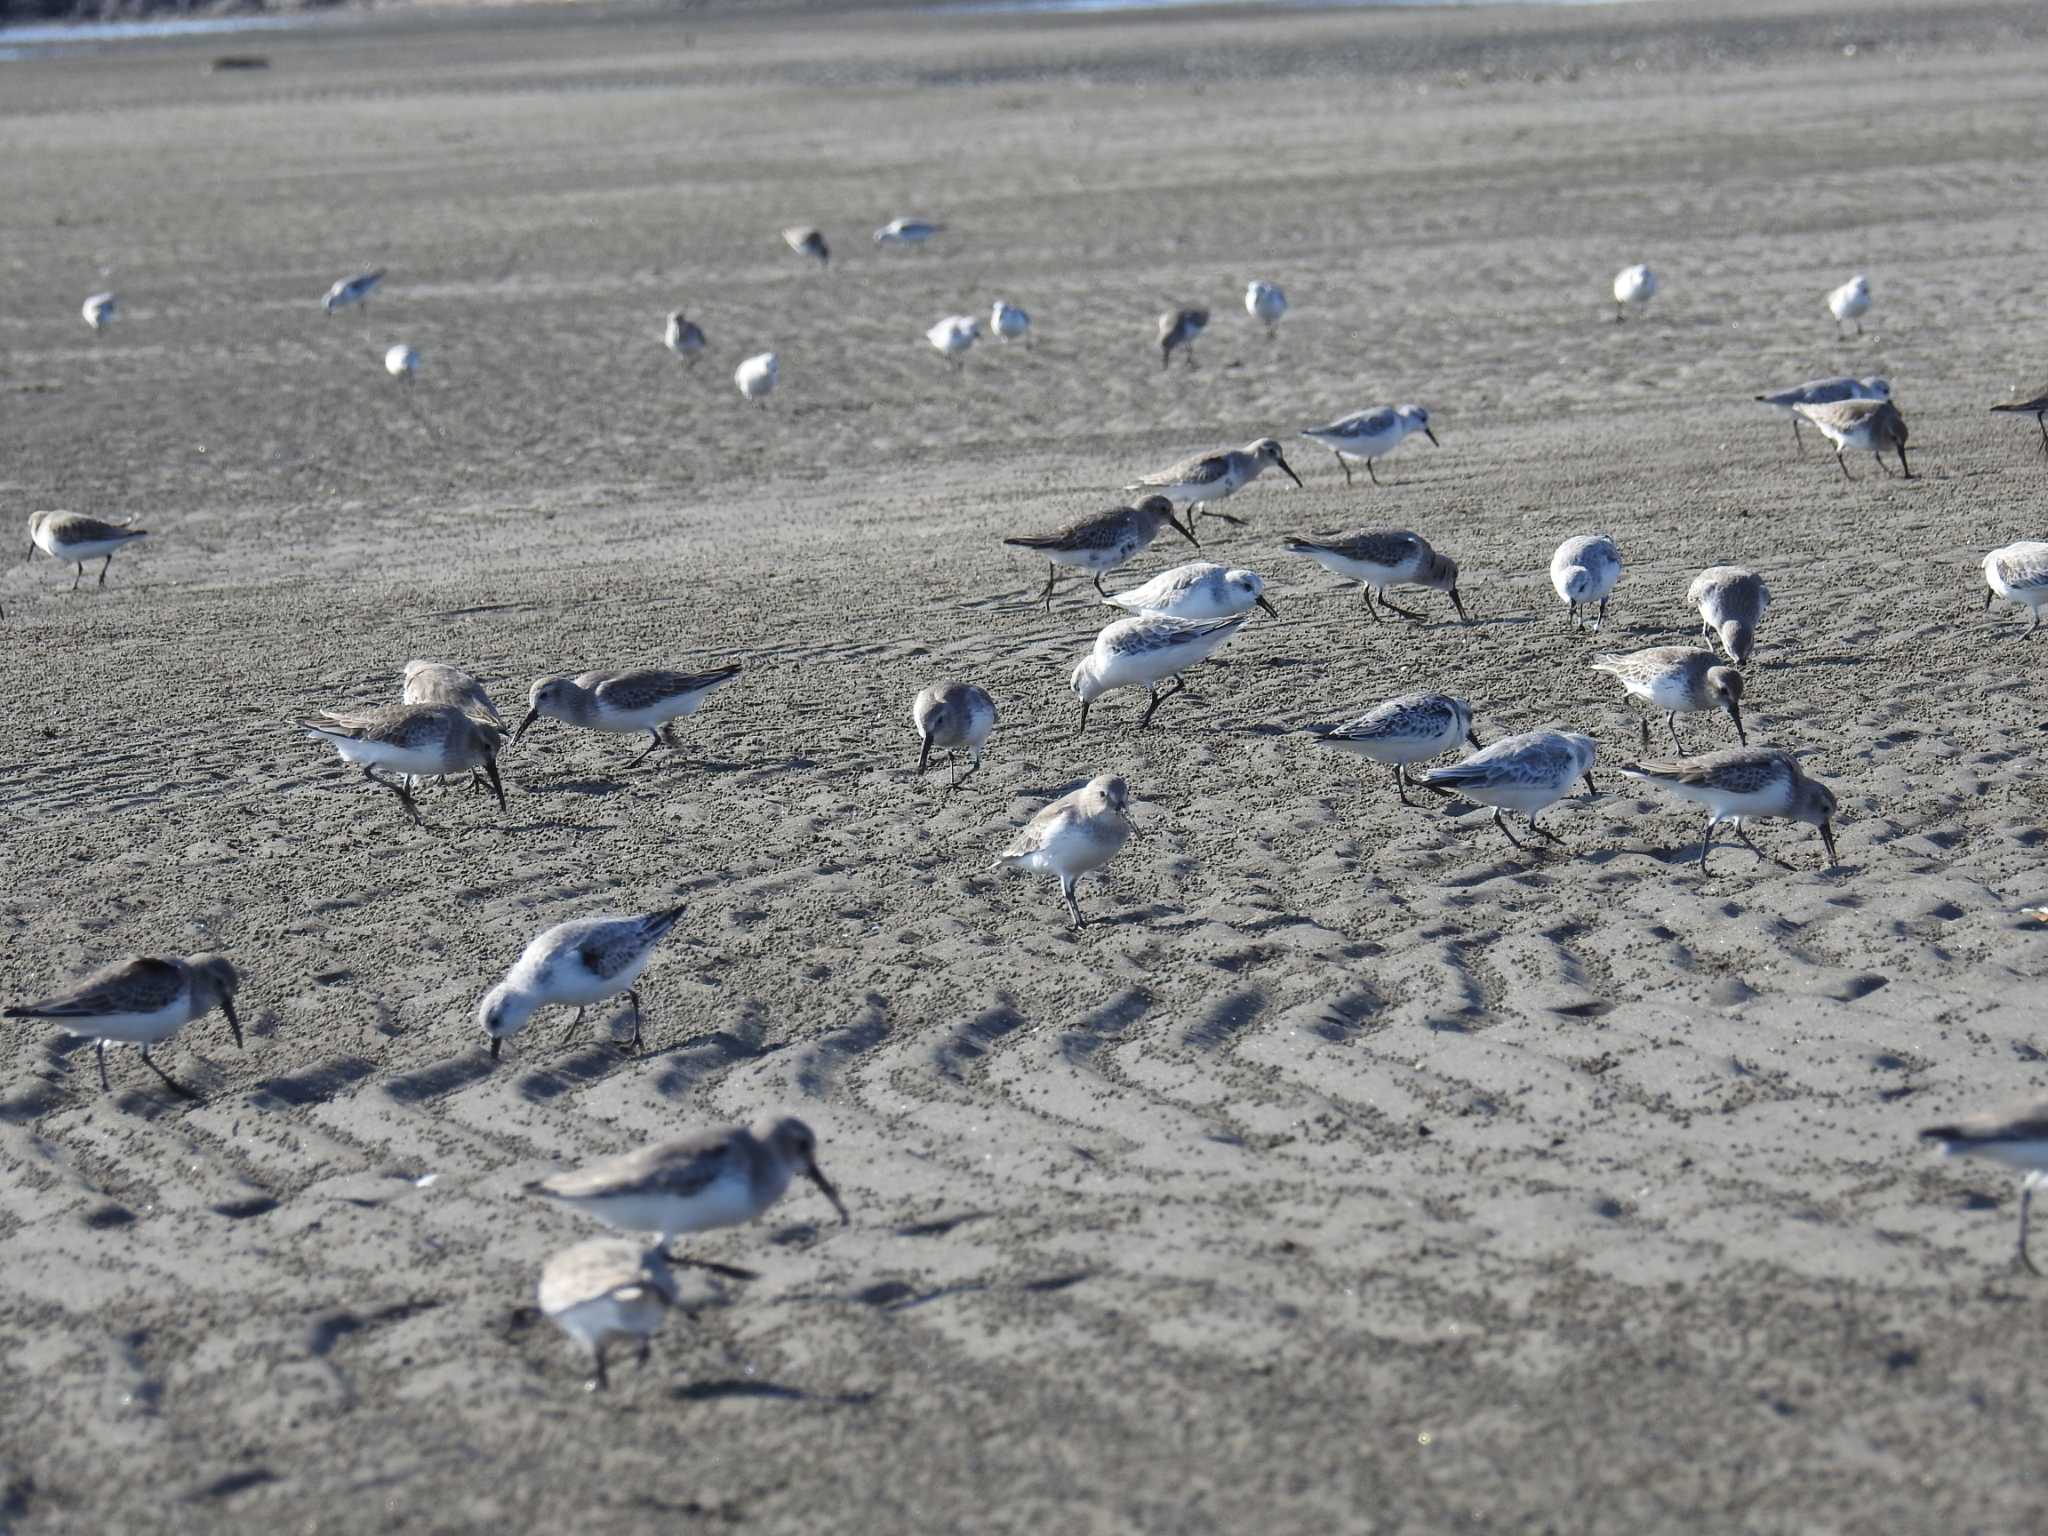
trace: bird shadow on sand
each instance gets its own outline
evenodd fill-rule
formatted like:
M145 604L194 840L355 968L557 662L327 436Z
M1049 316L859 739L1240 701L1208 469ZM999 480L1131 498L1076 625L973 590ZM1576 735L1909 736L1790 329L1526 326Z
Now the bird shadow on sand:
M814 1393L792 1385L764 1380L731 1378L722 1380L686 1383L671 1389L670 1395L677 1401L701 1403L766 1399L802 1403L828 1407L863 1407L872 1404L880 1394L876 1390L836 1393Z
M386 1095L401 1103L412 1105L425 1103L488 1078L496 1069L496 1064L487 1055L467 1054L423 1068L394 1075L382 1085Z
M264 1111L307 1107L327 1102L340 1092L371 1076L375 1069L375 1062L361 1056L345 1056L315 1065L300 1072L272 1077L256 1085L247 1099L250 1107Z

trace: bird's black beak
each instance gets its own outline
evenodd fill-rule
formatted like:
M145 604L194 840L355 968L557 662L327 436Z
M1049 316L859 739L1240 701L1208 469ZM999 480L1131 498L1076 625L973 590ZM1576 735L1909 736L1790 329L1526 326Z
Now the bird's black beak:
M1470 616L1464 607L1458 590L1455 586L1450 589L1449 595L1462 623L1472 623Z
M1903 476L1907 478L1912 478L1904 444L1900 443L1897 448L1900 458Z
M1283 457L1276 454L1274 463L1293 480L1297 487L1302 487L1303 483L1298 476L1285 461Z
M1172 527L1194 546L1200 548L1193 527L1193 519L1191 514L1188 525L1184 526L1169 514L1168 520Z
M1588 798L1598 797L1598 790L1592 774L1588 770L1583 778L1587 791Z
M850 1224L850 1217L838 1193L819 1168L814 1158L808 1158L806 1162L804 1171L831 1203L839 1215L842 1225Z
M484 769L496 796L502 815L506 810L506 798L495 754L485 758Z
M1434 446L1441 446L1440 442L1435 436L1432 429L1425 425L1423 429L1426 435Z
M1738 737L1742 745L1746 747L1746 734L1740 714L1739 705L1732 702L1727 705L1727 710L1738 731Z
M222 1002L223 1011L229 1023L238 1049L245 1049L244 1037L230 998L223 997Z
M923 740L917 772L920 775L924 774L927 768L931 749L931 739L927 736Z
M492 1036L490 1043L490 1055L494 1061L499 1059L502 1045L502 1037Z
M1992 590L1987 588L1984 604L1984 611L1989 611L1996 593ZM33 552L33 545L31 552Z
M1077 739L1085 733L1087 719L1090 706L1088 701L1083 701L1081 705L1080 721L1075 735Z
M1262 595L1255 599L1256 604L1275 618L1279 617L1277 608Z
M512 736L511 743L515 745L526 730L540 714L539 708L535 707L530 709Z
M1837 867L1839 862L1830 821L1824 820L1819 827L1820 835L1828 855L1830 868Z

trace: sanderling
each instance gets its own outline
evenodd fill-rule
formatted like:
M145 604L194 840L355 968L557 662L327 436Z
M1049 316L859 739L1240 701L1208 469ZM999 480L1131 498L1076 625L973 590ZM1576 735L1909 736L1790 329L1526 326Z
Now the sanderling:
M542 1269L537 1292L541 1312L591 1355L594 1373L584 1389L594 1391L608 1388L607 1349L614 1340L638 1340L637 1362L644 1367L650 1355L652 1338L679 1297L676 1279L664 1254L627 1239L599 1238L585 1241L551 1255Z
M385 269L376 269L338 280L329 288L322 301L323 309L330 316L340 309L353 305L363 306L366 312L367 299L385 276Z
M1049 613L1057 571L1063 566L1091 572L1097 592L1107 599L1100 576L1125 564L1150 545L1163 527L1169 526L1191 543L1197 543L1191 528L1178 522L1166 496L1147 496L1135 506L1116 508L1070 524L1049 535L1006 537L1004 544L1037 551L1050 561L1048 580L1040 597Z
M1583 779L1589 798L1598 793L1591 772L1597 748L1591 738L1577 733L1543 730L1505 738L1479 750L1455 765L1428 770L1413 781L1419 786L1493 807L1493 821L1515 846L1521 847L1505 820L1504 811L1512 810L1526 817L1531 831L1556 842L1561 840L1537 824L1536 817L1568 792L1574 783Z
M1245 613L1255 604L1277 618L1277 610L1264 595L1264 579L1250 570L1227 568L1214 562L1194 562L1171 568L1131 591L1105 596L1105 603L1136 613L1150 613L1187 620L1221 619Z
M1046 805L1021 829L994 862L993 868L1056 875L1074 928L1083 928L1086 922L1074 897L1077 879L1106 865L1136 830L1130 816L1126 781L1118 776L1102 775Z
M112 524L77 513L62 511L40 511L30 514L28 525L31 541L30 559L38 547L60 563L72 563L77 567L72 591L82 582L83 562L95 557L104 557L97 584L103 587L113 553L128 542L148 536L146 530L132 528L127 524Z
M2003 412L2034 415L2041 433L2043 454L2048 456L2048 389L2044 389L2033 394L2023 397L2016 394L2013 398L1989 408L1995 413Z
M1792 754L1778 749L1740 747L1682 759L1650 760L1620 765L1622 775L1657 784L1684 799L1706 806L1709 812L1699 862L1704 872L1716 826L1725 821L1733 824L1738 838L1756 855L1790 870L1793 866L1766 854L1749 839L1743 822L1754 819L1783 818L1816 824L1831 867L1838 863L1831 822L1837 799L1826 786L1806 775Z
M470 673L449 664L422 659L412 659L403 669L402 702L409 705L450 705L486 719L502 729L505 721L479 680Z
M2048 607L2048 542L2022 541L1992 551L1984 560L1983 569L1988 588L1985 605L1988 612L1994 597L2024 604L2030 608L2031 623L2021 638L2031 635L2040 625L2042 607Z
M1394 613L1419 621L1424 616L1394 604L1385 596L1388 586L1413 585L1447 593L1462 622L1471 622L1458 591L1458 563L1436 552L1423 537L1407 530L1362 529L1342 534L1320 535L1313 539L1289 538L1284 546L1288 552L1306 555L1335 574L1360 583L1369 616L1381 620L1373 598Z
M934 748L953 754L964 750L971 754L971 765L951 782L949 789L959 787L981 767L984 746L997 720L993 698L979 686L948 679L921 689L912 704L912 718L922 743L917 773L924 774Z
M589 1006L624 994L632 1004L634 1030L630 1046L641 1044L641 1004L636 984L658 945L687 909L684 905L658 912L629 916L604 916L567 921L541 932L528 945L502 980L488 991L477 1004L476 1019L489 1038L491 1056L498 1057L503 1040L520 1034L540 1007L574 1005L578 1011L569 1029L574 1032Z
M1820 404L1853 399L1885 400L1890 398L1891 388L1889 381L1881 377L1857 378L1839 376L1809 381L1801 385L1755 396L1756 401L1766 404L1790 418L1795 435L1795 446L1803 456L1803 441L1799 428L1800 417L1796 407L1801 404Z
M554 676L537 679L529 690L529 711L513 735L514 743L540 717L545 716L588 729L617 734L649 733L650 745L627 766L634 767L662 745L677 746L667 723L693 715L710 694L739 677L742 667L734 664L708 672L691 674L665 670L584 673L574 677Z
M327 712L295 719L291 722L331 745L343 761L361 765L365 779L396 794L416 824L425 826L406 780L482 771L504 811L505 798L496 758L505 738L502 728L447 704L399 705L351 713ZM375 770L381 766L402 776L396 780L381 777Z
M225 1014L239 1050L245 1043L232 1003L240 980L234 965L223 955L204 953L185 957L135 957L106 967L64 992L34 1003L6 1008L6 1017L47 1020L73 1036L93 1039L103 1093L109 1088L104 1059L107 1042L138 1044L143 1062L180 1096L193 1100L199 1096L170 1077L150 1056L150 1047L169 1041L180 1028L219 1007Z
M1406 794L1405 765L1421 762L1468 742L1475 750L1481 745L1471 725L1471 707L1468 701L1441 693L1417 692L1390 699L1357 718L1318 733L1320 745L1394 767L1398 794L1403 804L1413 804Z
M1177 347L1184 349L1190 369L1196 365L1191 345L1208 324L1209 310L1200 308L1182 308L1163 312L1157 319L1157 340L1162 352L1162 369L1169 365L1172 351Z
M1847 479L1853 480L1842 454L1849 448L1869 449L1888 477L1892 474L1880 453L1887 446L1897 452L1905 478L1912 478L1906 455L1908 429L1898 407L1889 400L1856 399L1816 404L1797 403L1795 412L1818 427L1834 445L1839 466Z
M1740 742L1746 746L1746 734L1739 710L1745 687L1743 675L1733 667L1718 664L1713 651L1689 646L1663 646L1625 654L1610 653L1596 654L1590 662L1592 669L1615 676L1630 695L1644 700L1655 710L1664 712L1674 748L1685 751L1675 732L1675 714L1724 710L1734 723ZM1640 719L1641 743L1647 747L1652 739L1648 716Z
M82 316L85 323L97 333L118 316L118 295L112 291L93 294L85 300L82 306Z
M1091 702L1108 691L1143 686L1151 700L1138 726L1145 730L1160 704L1186 688L1182 673L1210 657L1231 639L1248 620L1242 615L1223 620L1193 621L1150 614L1113 621L1098 633L1090 653L1074 667L1069 685L1082 706L1076 737L1084 733ZM1170 679L1175 686L1162 694L1157 685Z
M1872 300L1870 285L1866 275L1859 273L1829 293L1826 300L1828 308L1837 323L1839 333L1842 322L1855 319L1857 326L1856 334L1860 336L1864 332L1860 317L1869 310Z
M2039 1100L2003 1110L1982 1112L1955 1122L1921 1130L1921 1137L1939 1142L1945 1155L1985 1157L2023 1172L2017 1256L2021 1265L2038 1276L2041 1272L2030 1258L2028 1243L2031 1202L2036 1189L2048 1178L2048 1100Z
M990 326L993 335L1005 342L1021 338L1029 345L1031 318L1027 312L1003 299L995 300L991 313Z
M942 318L926 330L925 336L930 345L958 367L963 363L965 352L974 345L980 334L980 323L975 317L964 315L953 315Z
M1615 320L1619 323L1624 317L1624 306L1641 306L1647 304L1659 289L1658 277L1647 265L1637 264L1624 269L1615 276L1612 287L1616 310Z
M878 245L922 246L944 230L941 224L909 217L899 217L874 232L874 242Z
M1703 634L1716 638L1727 656L1739 666L1746 665L1754 650L1756 631L1769 608L1771 593L1760 575L1746 568L1726 565L1707 568L1694 578L1687 591L1686 602L1700 611Z
M792 251L815 258L823 266L829 265L829 248L821 230L807 226L793 226L782 230L782 238Z
M413 383L420 363L419 352L409 345L401 343L390 346L385 355L383 364L389 374L402 380L409 385Z
M765 397L775 388L779 375L779 360L776 353L768 352L748 358L739 365L734 374L735 385L744 398L765 406Z
M667 348L693 365L707 346L707 339L701 327L687 319L683 311L677 309L668 315L664 332L664 343Z
M1240 448L1191 457L1123 488L1150 491L1191 507L1190 529L1198 516L1206 515L1241 524L1244 519L1209 509L1207 502L1224 500L1255 479L1269 466L1277 467L1300 487L1303 482L1285 461L1280 443L1266 437Z
M850 1221L845 1205L817 1163L817 1138L802 1121L790 1116L769 1116L751 1125L686 1135L560 1173L525 1186L528 1193L545 1196L619 1230L658 1235L665 1246L678 1236L749 1223L763 1214L785 1194L794 1175L801 1172L827 1197L845 1226Z
M1277 324L1290 307L1284 293L1276 284L1254 279L1248 284L1244 301L1247 313L1265 324L1269 337L1276 335Z
M1598 602L1598 612L1590 627L1597 633L1605 619L1609 596L1622 574L1622 561L1617 547L1609 535L1601 534L1571 537L1557 548L1550 564L1550 578L1559 598L1568 605L1568 623L1577 628L1581 622L1579 608Z
M1364 461L1373 484L1379 484L1373 467L1375 458L1383 456L1414 432L1423 432L1435 446L1439 446L1424 409L1413 404L1375 408L1352 413L1324 426L1301 429L1299 435L1332 450L1343 470L1348 487L1353 480L1348 461L1355 458Z

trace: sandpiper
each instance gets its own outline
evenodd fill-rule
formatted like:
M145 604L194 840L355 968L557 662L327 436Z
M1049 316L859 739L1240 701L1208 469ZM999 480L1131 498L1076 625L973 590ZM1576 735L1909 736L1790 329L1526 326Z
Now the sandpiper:
M126 523L114 524L69 511L39 511L31 514L27 522L31 539L30 559L38 547L60 563L72 563L77 567L72 590L76 591L82 580L84 562L95 557L104 557L96 584L103 587L113 553L129 542L147 536L147 530L133 528Z
M746 358L734 372L734 383L743 397L765 407L767 397L776 386L779 376L779 360L777 354L769 352Z
M899 217L874 232L874 243L885 246L922 246L943 231L945 226L931 221L907 217Z
M949 756L964 750L972 755L969 767L950 782L949 789L958 788L981 767L985 744L996 723L996 708L992 697L983 689L970 683L948 680L929 685L918 693L912 704L912 719L922 743L917 771L920 776L927 770L933 749L945 750Z
M537 1292L541 1312L592 1356L594 1374L584 1385L588 1392L608 1389L607 1350L614 1341L637 1340L637 1363L644 1367L650 1355L652 1336L660 1329L668 1309L680 1300L676 1279L664 1254L627 1239L596 1237L551 1255L542 1269Z
M785 1194L794 1175L801 1172L827 1197L845 1226L850 1220L842 1199L818 1166L816 1136L802 1121L790 1116L768 1116L746 1126L690 1134L559 1173L525 1186L529 1194L542 1195L619 1230L657 1235L664 1247L678 1236L745 1224L759 1218Z
M1027 312L1003 299L998 298L993 304L990 320L990 328L993 335L1004 342L1023 338L1028 348L1030 340L1031 317Z
M958 367L964 363L964 355L980 337L980 322L976 317L965 315L950 315L942 318L926 330L925 336L930 345Z
M409 779L482 772L505 810L505 799L496 757L505 740L502 728L448 704L401 704L358 712L329 712L294 719L293 723L332 746L344 762L360 764L365 778L396 795L417 825L426 825L414 802ZM397 780L379 777L378 766L400 775Z
M1884 400L1891 397L1891 385L1887 379L1875 376L1862 378L1837 376L1829 378L1810 380L1803 384L1772 392L1757 395L1755 399L1784 414L1791 420L1797 450L1803 456L1803 440L1799 429L1800 416L1796 408L1799 404L1821 404L1854 399Z
M1749 839L1743 823L1751 819L1786 818L1816 825L1831 867L1838 863L1831 822L1837 799L1826 786L1806 775L1792 754L1776 749L1740 747L1683 759L1649 760L1621 765L1620 772L1628 777L1657 784L1683 799L1706 806L1708 815L1699 862L1704 872L1716 827L1723 822L1733 823L1738 839L1756 855L1790 870L1793 866L1766 854Z
M2028 1251L2030 1209L2035 1190L2048 1178L2048 1100L2038 1100L1999 1110L1982 1112L1958 1121L1921 1130L1920 1136L1940 1143L1944 1155L1985 1157L2023 1172L2018 1241L2018 1262L2032 1273L2040 1275Z
M2042 607L2048 607L2048 542L2022 541L1995 550L1986 556L1983 567L1988 589L1984 608L1988 611L1994 598L1999 597L2028 606L2032 622L2020 638L2031 635L2040 625Z
M1373 598L1392 612L1419 621L1420 614L1393 604L1386 596L1387 587L1409 584L1447 593L1462 622L1470 622L1458 589L1458 567L1455 561L1436 552L1423 537L1407 530L1362 529L1340 534L1319 535L1312 539L1292 538L1285 542L1286 551L1307 556L1334 573L1360 583L1369 616L1381 620Z
M1190 529L1198 516L1205 515L1240 524L1245 520L1210 508L1208 503L1223 501L1256 479L1268 467L1277 467L1300 487L1303 483L1284 459L1281 445L1273 438L1261 438L1240 449L1224 450L1189 458L1123 488L1148 491L1191 506Z
M1739 709L1745 686L1743 675L1734 667L1719 665L1713 651L1689 646L1665 646L1624 654L1611 653L1597 654L1591 660L1592 669L1614 676L1630 695L1644 700L1654 709L1664 712L1674 748L1684 751L1675 730L1675 714L1724 710L1734 723L1741 744L1748 744ZM1648 747L1652 735L1647 715L1640 720L1641 743Z
M1410 434L1421 431L1434 445L1441 447L1430 426L1428 414L1422 407L1410 404L1372 408L1351 413L1324 426L1301 429L1299 435L1331 450L1344 471L1347 487L1354 482L1348 463L1352 458L1364 461L1373 484L1378 485L1373 461L1391 451Z
M820 230L807 226L792 226L782 230L782 238L792 251L816 259L822 267L829 265L830 252L825 238Z
M1869 310L1873 300L1868 277L1860 272L1829 293L1826 302L1830 312L1837 322L1838 334L1842 323L1849 320L1856 321L1856 335L1863 335L1863 329L1860 317Z
M407 344L399 343L390 347L385 354L384 363L387 373L409 384L413 383L420 363L420 356L416 349Z
M2017 396L1989 408L1995 413L2031 414L2035 416L2041 435L2044 456L2048 456L2048 388L2025 396Z
M1726 655L1739 666L1746 665L1754 651L1756 631L1769 608L1772 594L1759 574L1747 568L1726 565L1710 567L1694 578L1687 591L1686 603L1697 608L1702 618L1702 633L1717 639Z
M1550 578L1560 600L1568 605L1568 623L1577 629L1581 623L1580 608L1598 602L1598 612L1590 624L1596 633L1604 621L1610 595L1622 573L1622 562L1617 546L1607 534L1576 536L1563 542L1554 553L1550 566Z
M1190 368L1196 366L1191 344L1207 326L1210 311L1202 308L1182 308L1163 312L1157 319L1157 338L1162 354L1162 369L1169 365L1172 352L1177 348L1183 348Z
M1249 570L1225 567L1217 563L1197 561L1173 567L1131 591L1105 596L1105 602L1133 613L1150 613L1188 620L1221 619L1245 613L1255 605L1278 618L1277 608L1264 596L1264 578Z
M1596 750L1595 743L1583 734L1545 730L1507 737L1477 751L1457 764L1426 771L1415 780L1416 785L1494 808L1492 820L1514 846L1521 847L1503 816L1509 809L1526 817L1530 830L1555 842L1562 840L1537 824L1536 817L1568 792L1574 783L1583 780L1589 798L1598 793L1591 772Z
M1637 264L1623 269L1615 276L1612 287L1616 309L1615 322L1623 321L1625 306L1645 306L1658 291L1659 281L1656 275L1647 265Z
M375 269L335 281L322 299L323 310L330 317L340 309L353 305L362 306L366 313L367 299L385 276L385 269Z
M1897 452L1904 478L1912 478L1906 454L1908 431L1902 414L1891 400L1854 399L1816 404L1799 403L1793 410L1817 427L1834 444L1838 463L1846 479L1854 480L1842 455L1849 448L1868 449L1889 478L1891 471L1882 458L1882 450L1888 447Z
M1414 804L1405 793L1409 783L1404 766L1428 760L1467 742L1476 750L1481 745L1471 725L1472 709L1467 700L1440 693L1414 692L1388 700L1359 717L1318 733L1317 739L1322 746L1392 766L1401 803Z
M546 716L574 726L614 734L635 734L644 730L650 735L650 745L626 766L635 767L662 745L677 746L668 723L694 714L709 695L736 679L742 671L738 664L700 673L648 670L542 677L529 690L529 711L511 738L515 744L536 719Z
M1145 687L1151 700L1138 726L1145 730L1160 704L1186 689L1182 674L1219 651L1247 621L1245 615L1214 621L1190 621L1146 613L1110 623L1099 632L1089 655L1074 667L1069 685L1082 706L1076 738L1084 733L1091 703L1106 692L1131 687ZM1162 693L1157 685L1170 679L1175 686Z
M1248 284L1244 300L1246 311L1251 317L1264 323L1269 338L1275 336L1277 324L1289 308L1285 293L1276 285L1268 281L1254 280Z
M505 721L482 684L475 676L453 665L422 659L412 659L403 668L401 702L411 705L450 705L487 720L502 729Z
M96 332L101 331L118 316L118 295L113 292L102 292L89 296L82 305L82 317L85 323Z
M1091 572L1097 592L1108 599L1100 581L1103 574L1124 564L1148 547L1164 527L1169 527L1192 544L1196 542L1191 526L1184 526L1173 517L1172 503L1160 495L1144 497L1136 506L1116 508L1070 524L1049 535L1024 535L1005 538L1004 544L1036 551L1050 561L1047 583L1040 596L1048 613L1058 571L1062 566Z
M633 916L601 916L560 923L535 936L501 982L487 992L477 1005L476 1019L489 1038L492 1058L498 1058L503 1040L522 1033L535 1012L543 1007L575 1005L577 1013L569 1028L573 1034L590 1005L623 995L632 1003L634 1032L629 1045L637 1048L641 1042L641 1004L636 984L657 946L687 910L683 905L661 911Z
M677 310L668 314L664 332L664 344L671 351L693 365L707 347L707 339L701 327L687 319L683 311Z
M1108 864L1136 829L1130 817L1127 784L1120 776L1102 775L1046 805L1020 830L991 866L1001 870L1055 875L1075 929L1083 928L1086 921L1074 897L1077 879Z
M143 1062L182 1098L197 1099L198 1095L175 1080L150 1058L150 1047L169 1041L180 1028L219 1007L225 1014L238 1049L245 1045L232 1002L240 981L235 967L224 955L203 953L185 957L138 957L115 963L89 976L70 989L37 1002L6 1008L5 1017L47 1020L73 1036L93 1039L102 1092L110 1090L104 1061L107 1042L138 1044Z

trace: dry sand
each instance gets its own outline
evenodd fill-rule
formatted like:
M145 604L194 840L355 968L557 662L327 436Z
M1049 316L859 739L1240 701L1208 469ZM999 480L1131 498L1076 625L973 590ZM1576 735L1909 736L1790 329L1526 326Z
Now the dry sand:
M2041 1087L2043 815L2041 658L2016 609L1980 612L1982 551L2048 530L2033 426L1983 408L2044 368L2042 122L2048 17L2037 5L1851 4L1039 21L838 17L805 29L593 15L375 20L262 38L267 73L209 74L217 40L0 66L3 503L138 517L152 537L79 596L48 561L6 568L4 998L18 1001L120 952L224 948L244 967L245 1054L213 1017L163 1055L208 1101L180 1106L126 1053L102 1098L87 1048L11 1023L1 1091L0 1522L26 1529L1100 1531L2015 1531L2045 1527L2037 1369L2048 1287L2013 1270L2014 1182L1926 1155L1917 1126ZM1134 695L1105 699L1079 743L1064 673L1108 614L998 540L1116 503L1119 485L1178 456L1394 399L1428 404L1444 446L1414 441L1353 490L1313 447L1239 497L1214 553L1266 572L1277 604L1141 736ZM855 1225L800 1186L764 1225L691 1245L762 1278L716 1286L604 1400L530 1302L541 1259L590 1229L519 1190L557 1165L786 1104L815 1124ZM1695 815L1619 779L1635 719L1588 653L1686 639L1688 577L1731 559L1759 566L1777 591L1749 692L1753 739L1800 748L1841 797L1839 873L1808 829L1760 828L1796 874L1730 852L1701 880ZM625 774L632 745L542 724L506 760L510 815L456 788L423 794L430 832L282 722L294 712L387 700L415 654L475 668L509 709L546 670L743 660L747 674L681 729L687 752ZM1566 849L1517 855L1470 810L1406 808L1299 732L1417 685L1469 694L1486 737L1556 723L1598 735L1604 795L1552 813ZM534 930L569 916L683 900L692 911L650 972L644 1057L540 1023L493 1070L470 1009ZM1277 546L1291 532L1378 523L1416 527L1462 562L1474 627L1367 624L1356 596ZM1047 798L1099 769L1128 774L1145 834L1083 898L1097 925L1070 935L1050 883L993 879L989 856ZM1889 374L1912 427L1915 479L1845 482L1750 396L1834 371ZM912 693L948 673L983 682L1003 712L986 770L950 800L913 775ZM1629 560L1606 635L1570 633L1543 571L1562 537L1602 528ZM980 347L953 377L921 331L1003 294L1038 316L1037 349ZM1195 372L1158 370L1151 316L1188 301L1216 311ZM1608 276L1646 258L1667 287L1640 322L1610 322ZM1878 295L1864 338L1837 340L1822 295L1860 269ZM326 284L369 263L392 274L366 314L321 317ZM1270 346L1239 307L1248 277L1280 281L1296 305ZM867 232L899 212L952 224L932 250L878 253ZM772 410L739 401L731 366L771 345L784 363ZM842 257L820 274L778 243L791 222L823 224ZM675 304L712 337L694 373L657 344ZM398 339L424 358L410 406L379 360ZM76 306L107 286L126 313L95 338Z

